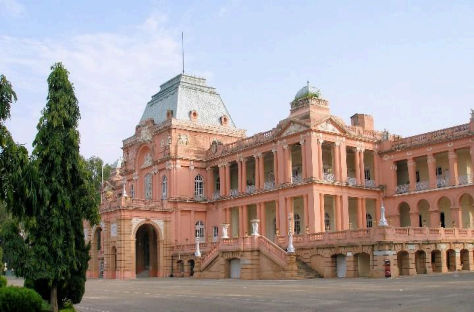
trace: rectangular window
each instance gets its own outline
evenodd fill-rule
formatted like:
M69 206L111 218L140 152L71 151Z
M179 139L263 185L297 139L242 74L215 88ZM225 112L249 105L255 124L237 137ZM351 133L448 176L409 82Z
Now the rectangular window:
M365 168L364 173L365 180L371 180L370 169L366 169Z
M217 242L218 240L218 233L219 227L217 226L213 226L213 242Z
M443 174L443 172L442 167L437 167L436 171L436 175L438 176L442 176Z

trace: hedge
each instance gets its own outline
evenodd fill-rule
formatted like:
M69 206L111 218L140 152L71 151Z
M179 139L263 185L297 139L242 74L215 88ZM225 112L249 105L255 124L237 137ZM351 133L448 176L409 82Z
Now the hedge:
M6 287L0 288L0 311L5 312L42 312L42 300L39 294L33 290L26 288L9 286L11 287Z

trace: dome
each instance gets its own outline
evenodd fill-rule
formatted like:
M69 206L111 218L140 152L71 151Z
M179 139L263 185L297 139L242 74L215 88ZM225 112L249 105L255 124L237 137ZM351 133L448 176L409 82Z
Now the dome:
M295 96L295 100L298 99L306 97L310 95L313 95L319 98L320 94L320 90L315 87L311 85L310 85L309 81L308 81L306 86L302 88L297 92Z

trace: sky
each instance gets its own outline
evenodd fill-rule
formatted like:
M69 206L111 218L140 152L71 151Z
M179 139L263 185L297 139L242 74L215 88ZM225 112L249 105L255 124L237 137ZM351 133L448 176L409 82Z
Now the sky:
M205 77L221 96L238 128L247 130L247 136L271 129L289 114L290 104L298 90L306 85L307 81L321 90L322 97L329 101L332 114L341 117L348 125L353 114L362 113L374 116L375 128L404 136L414 135L470 122L470 108L474 108L474 18L474 1L246 1L242 0L202 1L124 1L0 0L0 71L12 84L19 100L12 107L12 117L7 125L15 140L31 149L41 112L46 103L48 74L53 63L61 61L69 71L81 109L79 129L81 136L81 154L87 158L94 155L111 164L121 155L122 140L132 136L147 103L163 83L181 72L181 32L184 32L185 73Z

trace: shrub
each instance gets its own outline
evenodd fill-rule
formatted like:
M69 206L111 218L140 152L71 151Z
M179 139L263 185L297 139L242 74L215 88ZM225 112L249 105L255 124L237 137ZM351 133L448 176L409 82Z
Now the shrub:
M0 311L5 312L42 312L42 300L40 296L33 290L27 288L17 287L9 286L11 287L6 287L0 288Z
M7 279L3 276L0 275L0 288L5 287L7 284Z
M58 285L58 304L59 308L63 308L65 303L70 300L74 304L80 303L80 302L85 291L85 278L78 276L72 276L67 282L63 282ZM43 299L49 302L50 297L51 286L48 279L41 279L37 280L25 279L24 286L25 287L35 290Z

